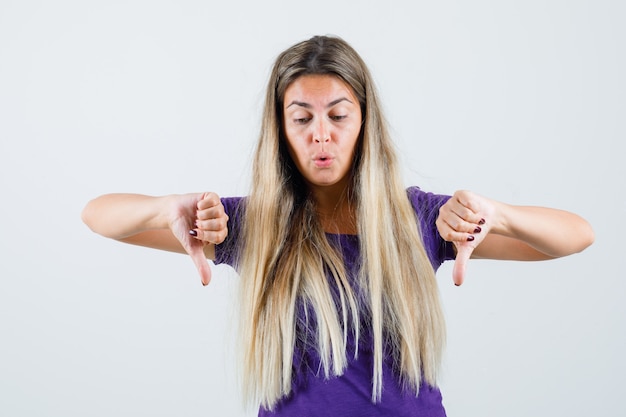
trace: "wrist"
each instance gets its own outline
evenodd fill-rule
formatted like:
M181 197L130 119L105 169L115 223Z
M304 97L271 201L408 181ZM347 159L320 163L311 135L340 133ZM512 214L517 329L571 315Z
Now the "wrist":
M488 221L490 224L490 232L492 233L511 237L514 233L512 229L511 219L515 216L510 212L514 211L514 207L505 203L493 200L491 200L492 204L491 212L488 216Z

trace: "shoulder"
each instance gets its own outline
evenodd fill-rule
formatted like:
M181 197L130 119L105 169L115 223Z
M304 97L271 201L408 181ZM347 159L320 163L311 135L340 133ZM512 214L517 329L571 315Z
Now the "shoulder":
M418 214L422 216L430 214L433 212L438 213L439 208L451 197L448 195L423 191L419 186L412 186L407 188L407 195L411 203Z
M238 208L239 207L243 204L245 204L246 197L236 196L234 197L221 197L220 199L225 208L225 209L229 209L233 210Z
M236 265L237 258L241 249L240 244L240 238L245 207L246 197L220 197L225 212L228 216L228 234L225 241L215 247L215 256L214 263L219 264L224 263L232 266Z
M224 208L225 213L229 216L229 221L234 223L238 223L242 218L243 213L245 209L246 197L221 197L221 202Z
M436 269L446 260L454 259L455 255L453 244L442 239L436 226L436 221L439 214L439 209L451 197L448 195L422 191L419 187L408 187L407 194L415 211L417 217L424 246L434 268Z

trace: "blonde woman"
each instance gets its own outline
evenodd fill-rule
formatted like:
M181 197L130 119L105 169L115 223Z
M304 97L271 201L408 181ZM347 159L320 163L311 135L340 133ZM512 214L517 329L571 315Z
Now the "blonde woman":
M521 260L543 260L577 253L592 243L594 236L589 224L577 215L551 208L511 206L462 190L451 196L437 195L403 185L393 148L370 73L357 52L339 37L315 37L288 48L277 58L268 84L261 132L256 149L250 194L244 198L220 198L212 193L155 197L124 194L103 195L89 202L82 213L85 223L95 232L124 242L191 254L205 286L211 278L207 258L234 266L241 276L241 345L246 397L260 406L260 416L446 416L436 382L445 342L445 327L434 271L446 260L456 259L453 274L454 284L462 284L465 265L470 257Z

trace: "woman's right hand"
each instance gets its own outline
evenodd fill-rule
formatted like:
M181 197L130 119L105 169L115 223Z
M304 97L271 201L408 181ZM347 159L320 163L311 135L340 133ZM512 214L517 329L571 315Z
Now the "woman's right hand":
M228 218L220 199L215 193L194 193L181 195L171 195L158 197L135 194L106 194L89 201L82 213L82 219L91 230L103 236L123 242L157 249L189 254L198 269L203 285L207 285L211 278L211 272L207 257L213 259L215 245L223 242L227 235L227 226Z
M228 217L218 195L211 192L201 194L191 194L180 196L173 211L173 215L169 221L169 227L184 249L191 257L198 270L203 285L208 285L211 278L211 270L206 256L213 258L214 245L222 243L228 235L227 227Z

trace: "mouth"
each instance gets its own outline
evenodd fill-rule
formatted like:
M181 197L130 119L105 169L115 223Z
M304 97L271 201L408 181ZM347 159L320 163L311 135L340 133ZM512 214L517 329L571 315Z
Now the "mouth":
M319 153L314 156L313 160L316 166L319 167L327 167L331 165L333 161L333 159L331 155L327 153Z

